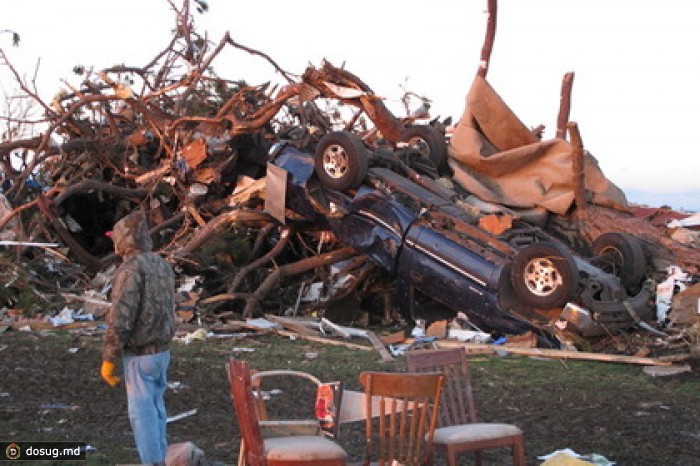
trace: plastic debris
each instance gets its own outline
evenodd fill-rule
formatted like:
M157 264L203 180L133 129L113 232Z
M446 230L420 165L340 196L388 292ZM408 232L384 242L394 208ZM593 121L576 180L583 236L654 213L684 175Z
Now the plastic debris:
M411 334L411 336L418 338L418 337L422 337L425 335L425 331L426 321L422 319L416 319L416 326L412 329Z
M657 318L657 323L662 323L666 320L672 301L673 297L676 292L683 291L686 287L686 283L690 281L687 273L683 272L681 268L677 266L669 266L667 279L657 285L656 294Z
M491 336L489 333L470 330L450 328L448 330L448 338L452 339L456 339L463 342L486 343L491 340Z
M65 325L78 321L94 321L94 316L91 314L81 314L80 311L76 311L70 308L65 307L59 314L53 317L49 318L49 320L54 326L58 326Z
M540 466L558 466L581 465L614 466L616 463L607 459L604 456L594 453L582 455L577 453L569 448L557 450L547 455L538 456L538 459L546 461ZM580 460L576 462L567 461L570 459Z
M207 330L203 328L198 329L189 333L183 337L177 338L177 340L185 344L190 344L192 341L197 340L203 341L207 338L208 334Z
M173 416L167 418L167 423L170 423L175 422L180 420L194 415L198 412L196 408Z
M315 302L320 300L321 294L323 287L323 282L315 282L310 284L301 299L302 302Z

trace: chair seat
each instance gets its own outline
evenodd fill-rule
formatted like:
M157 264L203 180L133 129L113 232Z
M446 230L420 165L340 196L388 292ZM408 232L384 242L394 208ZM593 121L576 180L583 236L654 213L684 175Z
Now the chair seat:
M347 453L336 443L326 438L319 436L294 436L292 437L278 437L268 438L264 440L265 455L268 460L273 461L296 461L301 460L308 461L331 460L343 459L347 458Z
M508 424L494 423L470 423L468 424L440 427L435 430L433 441L434 444L442 445L475 441L489 440L501 437L509 437L523 434L522 430L516 426Z

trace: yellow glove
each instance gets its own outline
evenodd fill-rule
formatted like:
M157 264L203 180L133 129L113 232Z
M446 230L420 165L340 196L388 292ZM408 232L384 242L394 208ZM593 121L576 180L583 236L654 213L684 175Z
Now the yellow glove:
M113 375L113 373L115 366L114 362L110 361L104 360L101 366L101 375L104 380L108 384L113 387L117 385L121 381L120 377Z

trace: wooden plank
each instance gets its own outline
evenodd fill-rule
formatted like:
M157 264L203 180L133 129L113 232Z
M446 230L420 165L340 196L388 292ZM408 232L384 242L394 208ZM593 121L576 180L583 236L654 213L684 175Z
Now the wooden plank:
M478 352L479 353L495 353L498 351L504 351L508 353L519 355L537 357L559 359L586 360L592 361L611 362L633 364L667 366L672 365L672 361L655 358L640 357L599 353L582 352L551 349L517 347L505 345L494 345L458 342L458 341L443 340L436 343L439 348L445 348L464 347L468 353Z
M379 335L379 339L382 344L386 346L393 344L397 344L406 342L406 336L405 331L396 332L386 335Z
M343 341L330 339L316 336L309 336L297 334L297 333L284 330L271 330L276 334L290 338L294 338L294 337L325 344L340 346L356 349L368 351L373 351L376 349L373 347L360 345Z
M380 354L382 360L387 361L392 361L394 358L388 351L377 335L373 331L368 331L367 336L370 341L374 347Z
M320 331L310 328L307 323L269 314L265 314L265 318L271 321L279 324L289 330L291 330L301 335L308 336L318 336Z
M367 331L365 330L352 327L340 326L325 318L321 318L321 324L328 327L340 335L345 338L357 337L361 337L363 338L367 336Z
M18 331L29 326L30 331L53 330L60 330L84 328L95 328L101 323L97 321L81 321L73 322L56 326L50 322L42 321L19 321L9 323L9 326L14 330Z

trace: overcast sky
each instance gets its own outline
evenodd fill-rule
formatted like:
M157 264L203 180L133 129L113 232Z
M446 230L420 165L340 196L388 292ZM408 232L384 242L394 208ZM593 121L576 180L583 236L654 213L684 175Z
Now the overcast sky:
M605 174L626 192L630 201L700 210L700 147L697 142L700 101L700 4L695 0L499 0L497 33L488 76L489 81L527 126L546 125L545 138L554 136L562 77L567 72L575 72L570 120L578 122L586 148L597 158ZM467 91L477 69L486 26L486 0L322 1L259 1L209 0L210 12L196 16L196 23L217 43L227 29L236 41L269 55L286 70L300 75L308 64L319 65L323 57L357 75L378 94L384 96L397 114L404 115L398 101L403 87L433 100L432 115L460 117ZM123 0L116 2L97 0L25 0L1 3L0 29L13 29L21 35L20 47L12 48L10 35L0 35L0 44L20 73L32 75L40 58L38 85L43 98L48 101L61 87L61 78L77 83L70 70L77 64L98 69L120 63L142 66L168 45L174 20L166 0ZM220 75L256 84L276 79L273 69L264 61L230 49L213 63ZM8 93L15 88L4 69L0 69L1 88Z

